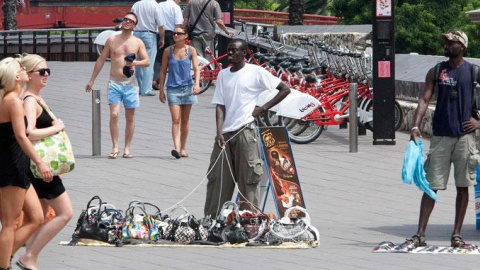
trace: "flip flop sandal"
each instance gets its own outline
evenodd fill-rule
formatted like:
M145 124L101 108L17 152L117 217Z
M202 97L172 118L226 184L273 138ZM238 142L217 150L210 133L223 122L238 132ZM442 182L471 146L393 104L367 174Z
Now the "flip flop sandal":
M116 159L119 153L119 151L115 151L117 152L111 152L108 157L110 159Z
M131 153L126 154L128 153L124 153L122 157L125 158L133 158L133 157Z
M181 157L178 151L174 150L172 150L171 153L171 155L177 159L180 159Z
M25 270L34 270L31 268L29 268L24 265L24 264L19 261L17 261L16 264L20 269Z
M460 247L466 244L461 235L459 234L453 234L451 238L451 247Z

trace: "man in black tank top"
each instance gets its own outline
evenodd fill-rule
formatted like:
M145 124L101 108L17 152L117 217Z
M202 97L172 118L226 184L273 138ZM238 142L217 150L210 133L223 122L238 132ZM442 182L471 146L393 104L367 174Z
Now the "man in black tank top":
M472 70L478 71L471 64L464 60L463 55L468 46L468 36L460 30L452 30L442 35L445 41L444 52L449 59L428 71L423 96L420 98L414 119L414 125L411 130L411 140L421 136L420 125L433 95L437 90L437 100L433 122L433 135L428 156L425 162L426 178L431 189L435 192L446 189L451 166L454 165L454 175L457 192L455 214L455 222L452 234L450 239L452 247L458 247L465 244L460 234L469 200L469 193L468 188L476 184L476 173L475 169L479 161L478 152L474 139L474 131L480 128L480 121L475 120L472 116L473 102L474 78L479 78ZM420 215L417 233L405 242L406 245L425 246L425 232L428 221L436 202L424 192L421 202ZM435 72L436 68L440 72Z

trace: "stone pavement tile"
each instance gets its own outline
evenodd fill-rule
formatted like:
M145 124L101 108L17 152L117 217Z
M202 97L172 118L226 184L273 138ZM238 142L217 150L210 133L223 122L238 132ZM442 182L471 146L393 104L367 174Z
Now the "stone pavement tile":
M81 211L93 195L99 195L106 201L124 210L131 199L138 199L157 204L163 211L180 201L194 215L202 218L206 181L200 183L206 174L215 134L215 107L210 104L213 88L199 96L199 103L192 108L188 146L189 158L177 160L170 156L171 143L171 123L168 107L158 101L158 97L140 97L141 107L136 110L136 128L131 150L135 158L110 160L106 158L111 148L109 129L109 111L106 94L109 63L105 64L94 85L94 89L101 89L101 135L102 157L92 157L91 126L91 94L85 93L85 86L90 77L94 63L68 63L52 62L48 64L54 73L42 94L56 115L64 121L76 154L77 168L62 178L73 203L74 217L42 252L39 263L41 269L221 269L292 269L296 268L315 269L445 269L449 268L472 269L479 264L476 256L435 256L411 254L371 254L373 246L383 241L402 242L416 232L421 193L416 187L403 184L401 178L403 155L410 135L397 131L396 146L372 146L372 133L359 137L358 153L349 153L348 130L331 126L313 143L305 145L292 145L295 160L307 207L313 223L321 232L321 246L312 250L218 249L201 247L189 248L142 248L68 247L57 245L59 241L69 240ZM427 243L439 245L448 245L454 217L455 189L451 180L446 191L439 192L439 200L431 217L427 232ZM475 213L472 195L462 233L467 241L479 244L480 235L475 229ZM124 112L121 108L119 122L120 146L124 141ZM273 202L269 196L266 211L274 212ZM425 152L430 143L425 139ZM185 199L197 185L198 189Z

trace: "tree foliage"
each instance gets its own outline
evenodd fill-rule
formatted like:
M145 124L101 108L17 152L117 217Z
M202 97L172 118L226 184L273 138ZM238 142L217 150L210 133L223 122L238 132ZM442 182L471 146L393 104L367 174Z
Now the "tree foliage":
M464 12L480 8L480 0L399 0L395 2L395 20L396 52L403 53L417 52L423 54L443 55L443 45L440 34L451 29L460 29L466 32L469 38L469 47L465 56L476 57L480 57L480 28L478 24L472 23ZM334 15L342 18L341 24L371 24L373 21L373 1L367 0L336 0L328 3L327 9Z

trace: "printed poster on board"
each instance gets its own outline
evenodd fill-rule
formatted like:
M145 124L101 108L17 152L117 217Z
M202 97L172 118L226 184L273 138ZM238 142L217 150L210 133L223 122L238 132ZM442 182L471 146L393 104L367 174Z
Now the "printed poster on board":
M392 1L390 0L376 0L376 16L379 17L391 17L392 15Z
M269 178L270 184L274 199L274 203L276 207L279 217L283 217L285 210L294 206L300 206L305 208L305 205L297 172L287 132L285 127L260 127L259 129L261 141L267 169L267 174Z

